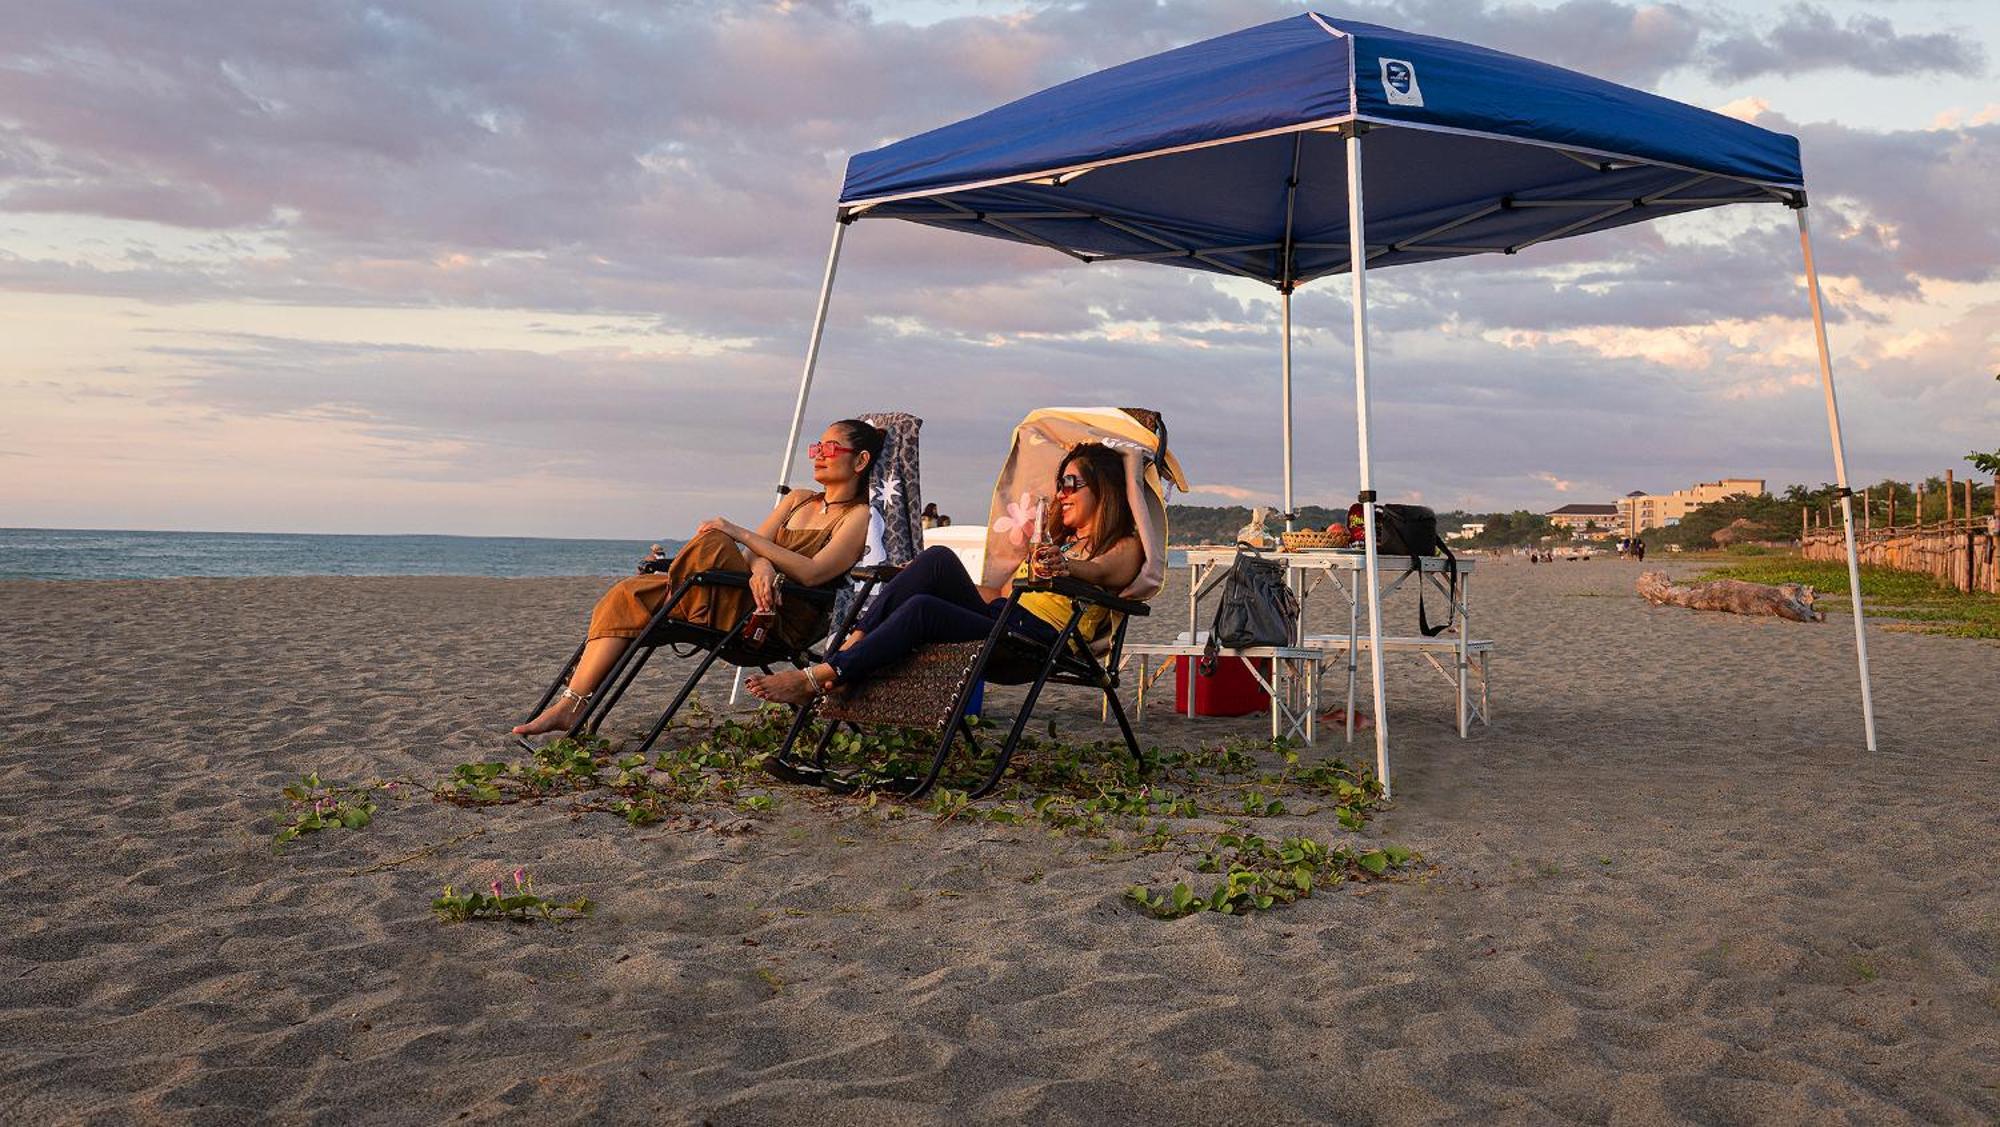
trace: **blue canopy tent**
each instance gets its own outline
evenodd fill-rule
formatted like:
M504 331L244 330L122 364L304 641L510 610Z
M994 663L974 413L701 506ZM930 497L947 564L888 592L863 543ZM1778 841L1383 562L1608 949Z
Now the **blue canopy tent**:
M1549 65L1463 43L1307 13L1112 67L850 159L779 482L789 479L846 227L860 219L895 219L1045 247L1082 262L1151 262L1249 278L1273 286L1282 297L1283 505L1293 510L1291 294L1298 285L1328 275L1351 275L1360 495L1367 532L1366 564L1378 772L1389 785L1369 408L1366 278L1369 269L1479 254L1513 254L1547 241L1729 204L1782 204L1796 211L1847 538L1866 743L1876 744L1848 481L1796 139L1714 113Z

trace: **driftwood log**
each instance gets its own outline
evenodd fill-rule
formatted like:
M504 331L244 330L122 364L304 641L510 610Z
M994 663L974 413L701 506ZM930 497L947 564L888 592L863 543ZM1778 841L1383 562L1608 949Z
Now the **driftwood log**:
M1640 576L1636 585L1637 593L1654 605L1668 605L1749 615L1771 615L1799 622L1823 622L1824 614L1814 609L1815 593L1811 586L1792 584L1774 586L1734 580L1721 580L1689 585L1672 584L1662 571L1647 571Z

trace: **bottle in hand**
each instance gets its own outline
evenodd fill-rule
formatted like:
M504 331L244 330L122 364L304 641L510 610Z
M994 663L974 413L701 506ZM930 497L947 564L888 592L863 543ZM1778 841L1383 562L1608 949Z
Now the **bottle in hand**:
M1061 548L1053 544L1044 542L1035 546L1031 558L1030 567L1031 575L1037 579L1047 579L1056 576L1062 554Z

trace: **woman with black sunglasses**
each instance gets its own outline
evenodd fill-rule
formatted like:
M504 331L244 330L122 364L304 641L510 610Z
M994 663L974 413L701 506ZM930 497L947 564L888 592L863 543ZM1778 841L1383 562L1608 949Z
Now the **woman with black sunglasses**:
M998 589L977 586L953 551L942 546L927 549L883 587L840 649L815 667L749 679L747 689L762 699L800 705L834 686L858 681L927 643L972 641L986 638L1006 606L1012 583L1027 577L1072 576L1114 593L1134 582L1144 561L1125 487L1124 463L1115 450L1090 442L1070 450L1057 470L1055 501L1044 516L1043 545ZM1073 600L1050 592L1027 592L1017 600L1010 629L1052 643L1073 612ZM1092 606L1078 625L1083 642L1093 640L1108 627L1110 611Z
M748 597L764 620L749 627L775 631L796 644L819 623L816 610L802 604L784 605L778 579L819 587L846 573L863 558L869 526L869 473L883 446L885 433L865 421L850 419L833 423L807 450L819 491L791 491L754 531L719 517L708 519L670 561L656 545L633 577L621 580L602 596L593 610L586 645L570 681L542 713L511 730L517 735L533 735L570 729L604 676L633 639L639 637L678 584L707 569L748 572L749 594L734 588L692 587L674 607L674 617L696 624L723 627L735 624Z

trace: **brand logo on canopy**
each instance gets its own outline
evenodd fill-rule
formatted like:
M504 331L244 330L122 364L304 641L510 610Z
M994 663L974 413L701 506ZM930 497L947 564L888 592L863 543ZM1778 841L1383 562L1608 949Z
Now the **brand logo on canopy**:
M1424 106L1424 101L1413 64L1405 60L1381 58L1380 63L1382 83L1387 100L1391 105Z

